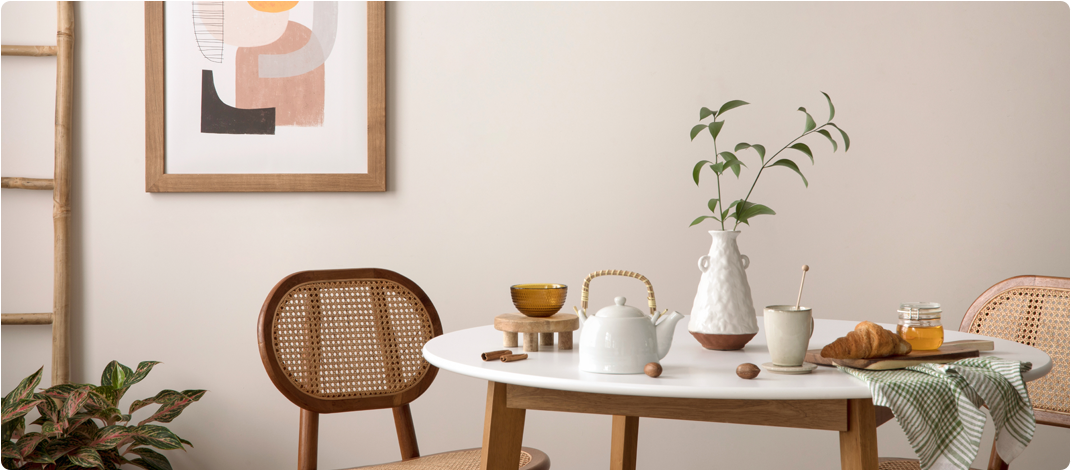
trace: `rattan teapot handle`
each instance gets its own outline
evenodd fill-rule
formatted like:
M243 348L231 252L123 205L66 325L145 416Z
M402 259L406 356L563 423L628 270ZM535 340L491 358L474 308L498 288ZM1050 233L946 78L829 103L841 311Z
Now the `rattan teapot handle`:
M635 272L623 270L601 270L589 274L584 281L581 296L581 308L586 312L588 305L589 293L589 285L592 279L599 276L608 275L614 275L625 276L635 278L641 281L646 285L648 294L648 304L652 317L657 312L656 307L656 303L652 283L644 276Z

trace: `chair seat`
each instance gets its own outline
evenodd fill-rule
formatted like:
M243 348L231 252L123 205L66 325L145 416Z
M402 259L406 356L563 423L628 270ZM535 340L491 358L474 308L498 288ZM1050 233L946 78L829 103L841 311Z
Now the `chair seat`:
M920 470L920 463L918 459L898 458L879 458L878 470Z
M349 469L370 470L473 470L479 469L481 457L481 447L435 454L407 460ZM519 465L520 470L547 470L551 468L549 458L545 453L532 448L522 447Z

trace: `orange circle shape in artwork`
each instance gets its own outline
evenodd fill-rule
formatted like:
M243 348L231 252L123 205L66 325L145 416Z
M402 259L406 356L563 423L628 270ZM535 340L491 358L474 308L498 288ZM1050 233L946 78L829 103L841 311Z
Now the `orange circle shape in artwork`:
M256 10L271 13L276 13L286 11L292 9L297 5L298 1L249 1L248 3Z

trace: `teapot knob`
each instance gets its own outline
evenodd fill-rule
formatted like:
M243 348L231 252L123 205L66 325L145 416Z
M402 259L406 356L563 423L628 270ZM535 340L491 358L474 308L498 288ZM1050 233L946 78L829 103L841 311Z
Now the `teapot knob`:
M618 306L624 306L627 298L620 296L614 298L615 304Z

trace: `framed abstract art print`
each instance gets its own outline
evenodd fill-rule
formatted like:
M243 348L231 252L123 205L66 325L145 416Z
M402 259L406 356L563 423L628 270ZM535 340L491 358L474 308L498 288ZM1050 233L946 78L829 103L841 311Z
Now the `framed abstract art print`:
M385 191L386 148L385 37L385 2L290 1L182 2L145 2L146 72L146 192L313 192Z

